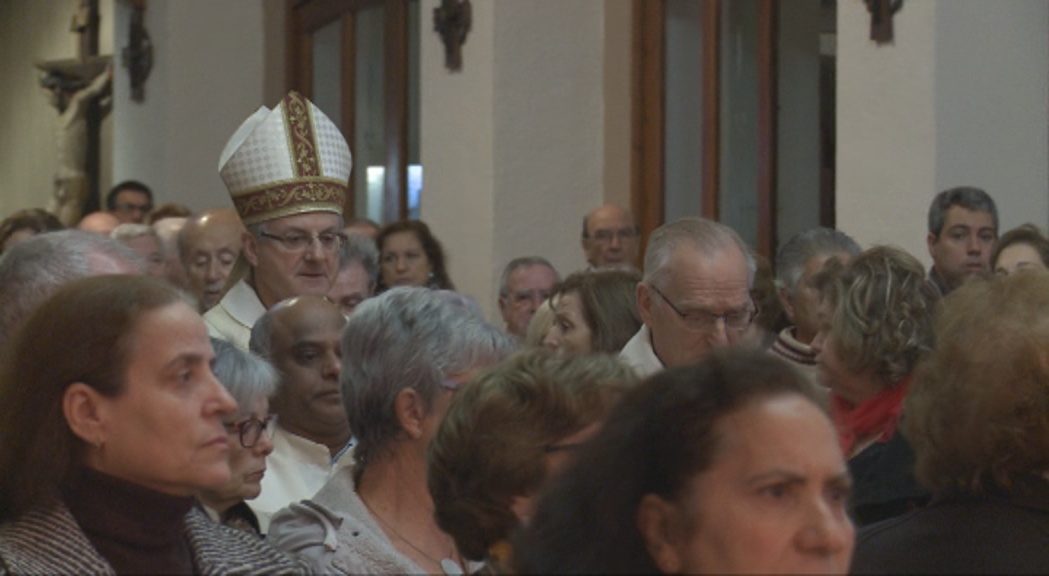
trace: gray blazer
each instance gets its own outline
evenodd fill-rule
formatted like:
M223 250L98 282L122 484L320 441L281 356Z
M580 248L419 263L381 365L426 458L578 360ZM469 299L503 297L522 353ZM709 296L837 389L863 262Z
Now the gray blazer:
M64 504L33 511L0 527L0 574L36 574L77 573L114 574L114 570L94 548ZM184 533L192 555L194 572L200 574L309 574L308 569L266 543L249 535L214 522L195 506L185 517Z

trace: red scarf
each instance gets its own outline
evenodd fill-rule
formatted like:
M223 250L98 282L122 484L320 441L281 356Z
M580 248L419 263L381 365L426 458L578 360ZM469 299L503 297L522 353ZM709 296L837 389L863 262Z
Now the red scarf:
M910 385L911 377L909 376L895 386L889 387L874 397L858 405L854 406L836 395L831 394L831 412L838 432L840 444L846 457L850 455L858 439L868 438L878 433L877 442L886 442L893 437L903 406L903 400Z

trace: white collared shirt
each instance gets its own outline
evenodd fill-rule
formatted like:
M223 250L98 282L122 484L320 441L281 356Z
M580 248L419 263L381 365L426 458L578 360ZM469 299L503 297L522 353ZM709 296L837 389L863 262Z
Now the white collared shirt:
M207 325L210 336L228 341L244 351L248 350L251 330L257 320L267 311L254 289L244 279L240 279L226 294L219 303L204 314L204 318Z
M328 447L291 433L280 427L278 419L273 426L271 436L274 450L266 459L267 469L262 481L260 497L247 502L258 517L261 533L267 533L271 516L279 510L299 501L312 498L335 473L353 463L352 453L353 439L333 458Z
M650 331L647 325L642 325L641 329L626 343L619 356L626 364L632 368L639 378L645 378L657 372L662 371L665 367L653 350Z

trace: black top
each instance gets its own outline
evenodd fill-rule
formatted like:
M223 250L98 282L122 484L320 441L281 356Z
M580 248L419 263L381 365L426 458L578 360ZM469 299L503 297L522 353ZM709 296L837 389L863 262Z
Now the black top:
M1049 569L1049 483L1042 477L1031 476L1023 479L1010 491L994 486L979 495L957 495L935 498L926 508L862 529L858 536L852 567L852 573L1046 573Z
M102 557L107 560L118 574L190 574L194 572L191 553L183 534L184 519L194 503L192 498L167 495L133 483L86 468L80 468L67 486L64 495L66 505L88 539Z
M929 498L928 491L917 483L913 476L914 460L913 451L898 430L889 441L873 444L848 461L848 468L854 484L850 501L854 523L860 527L901 515L925 504Z

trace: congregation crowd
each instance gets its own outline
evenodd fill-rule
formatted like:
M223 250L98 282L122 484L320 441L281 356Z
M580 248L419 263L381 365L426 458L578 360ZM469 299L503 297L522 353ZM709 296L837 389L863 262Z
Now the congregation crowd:
M862 247L843 231L817 227L794 234L769 262L754 253L731 227L699 217L667 222L644 237L628 209L599 206L582 218L581 245L588 268L563 275L542 255L523 255L507 263L499 279L500 327L486 320L473 297L456 291L440 241L422 220L377 223L342 215L352 163L349 147L331 120L294 91L273 109L259 108L229 139L218 166L234 207L193 212L174 203L154 207L152 190L142 182L120 182L106 197L106 207L69 227L42 209L21 210L0 222L0 573L341 573L350 574L577 573L1010 573L1049 572L1049 242L1033 224L999 234L996 202L981 188L959 186L934 195L928 212L927 246L934 265L927 271L915 256L893 246Z

